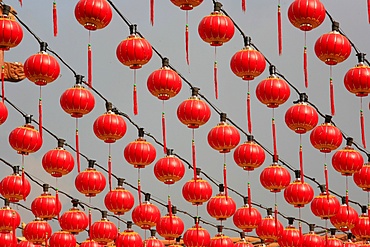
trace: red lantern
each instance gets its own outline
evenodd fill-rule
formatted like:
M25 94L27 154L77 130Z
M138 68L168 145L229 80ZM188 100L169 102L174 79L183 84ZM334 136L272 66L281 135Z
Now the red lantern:
M291 180L290 174L287 170L287 169L276 163L278 161L274 161L271 165L267 167L261 172L260 176L260 180L261 184L263 187L271 192L277 193L284 189L290 184L290 180Z
M293 130L296 134L304 134L309 131L313 129L317 125L318 121L318 114L316 110L311 106L306 103L308 99L307 95L301 93L299 101L292 106L286 111L285 116L285 122L289 129Z
M58 61L54 57L50 55L46 52L47 48L47 43L43 42L40 45L40 52L31 56L25 61L24 66L24 72L26 77L32 82L39 86L44 86L54 81L59 77L60 71L60 67Z
M349 92L354 94L358 97L366 97L370 92L370 67L368 66L364 63L365 59L365 54L363 53L359 53L357 54L358 58L358 64L347 72L344 77L344 83L345 87Z
M330 247L341 247L343 246L343 242L335 236L336 230L335 228L331 228L330 230L331 232L331 236L327 238L325 242L325 246Z
M91 239L102 245L106 245L110 242L114 241L116 239L118 232L118 230L114 223L110 222L107 218L107 211L102 211L102 219L99 221L95 222L91 225L90 232Z
M68 89L61 95L60 100L60 104L63 110L68 114L75 118L80 118L89 113L94 109L95 103L95 99L93 94L87 89L82 85L83 76L79 75L76 75L76 83L73 87Z
M313 199L310 206L311 208L312 213L316 216L321 218L322 219L328 219L332 217L338 213L340 206L338 199L334 196L325 191L325 186L321 185L320 187L321 193Z
M290 96L290 89L288 84L284 80L279 78L276 73L276 67L272 65L269 67L270 75L267 79L263 80L257 85L256 90L256 95L259 101L263 104L270 108L276 108L280 105L284 104L288 100Z
M68 232L63 231L60 231L53 233L51 237L50 236L49 245L51 247L75 247L76 245L76 239L74 235Z
M173 70L169 67L169 58L162 58L162 66L160 69L156 70L150 74L147 80L147 87L150 93L155 97L161 100L168 100L171 98L176 96L180 91L182 87L182 82L181 78L178 73Z
M253 229L257 228L260 223L262 219L261 215L257 209L253 207L248 205L246 198L244 198L244 204L245 205L240 208L238 208L233 216L233 222L236 227L240 229L244 232L249 232L253 231Z
M359 171L354 173L353 175L353 179L356 185L362 189L363 191L370 192L370 156L367 164L366 162Z
M199 98L198 95L199 88L192 87L192 96L184 101L178 106L177 111L177 116L181 123L185 124L189 128L193 129L198 128L208 122L210 118L211 114L210 108L207 103L206 103Z
M87 30L94 31L98 29L101 29L107 26L110 22L112 18L112 12L111 8L109 4L106 0L80 0L75 7L75 17L80 24L84 26Z
M156 233L156 230L155 229L151 229L150 231L151 233L151 237L150 237L146 240L143 242L143 246L150 247L164 247L166 246L162 243L163 242L155 237Z
M34 244L26 240L24 240L20 241L17 245L17 247L36 247Z
M210 235L208 231L200 226L199 223L199 217L195 217L195 226L192 227L186 230L183 236L183 241L186 247L208 247L210 243Z
M359 239L367 240L370 239L370 219L367 213L366 214L367 208L366 206L362 206L362 213L359 217L357 222L354 227L354 228L351 229L351 232Z
M122 215L127 212L133 207L134 203L134 198L131 192L123 188L124 179L120 178L118 178L118 185L115 189L108 192L105 197L104 202L105 205L108 210L116 215Z
M15 243L13 233L0 233L0 246L5 247L14 247Z
M20 200L24 200L29 194L31 190L31 186L28 180L20 175L19 172L20 167L18 166L14 166L13 169L13 174L5 177L0 183L0 192L3 197L7 199L11 202L19 202Z
M132 165L136 168L144 168L149 165L155 160L156 156L156 151L155 147L144 139L144 132L143 128L139 128L139 132L138 137L135 141L131 142L125 147L124 152L124 156L127 162Z
M254 247L254 245L245 238L245 234L244 232L240 232L240 236L241 238L238 242L234 243L234 247Z
M261 220L260 224L259 225L256 229L256 234L266 243L270 243L278 240L279 237L283 231L283 227L279 220L274 218L272 215L272 210L270 207L267 211L267 216Z
M20 25L16 20L16 18L11 16L10 13L10 6L6 5L3 5L2 11L2 15L0 17L0 24L1 28L0 35L0 50L4 50L6 51L17 46L22 40L23 38L23 33L22 29Z
M223 226L222 225L218 225L220 226L217 226L218 230L218 234L217 234L212 238L211 238L210 242L209 247L232 247L234 246L233 242L231 238L227 236L222 233Z
M30 222L24 227L23 234L26 239L31 242L35 245L41 245L41 244L49 239L52 233L52 231L51 226L46 222L48 221L42 221L41 219L37 218L35 220Z
M81 243L80 246L81 247L101 247L101 245L96 242L95 241L90 239L87 239Z
M357 212L350 206L346 203L346 197L342 197L342 204L339 209L337 213L332 218L331 216L330 221L334 227L341 230L342 231L346 231L350 230L354 227L357 222L359 217Z
M78 208L79 200L77 199L73 199L72 201L73 207L67 211L62 214L59 218L59 223L62 230L65 231L69 232L73 234L77 234L83 231L87 228L88 224L88 218L86 214Z
M54 196L53 196L48 192L49 186L48 184L43 184L43 193L32 201L31 208L32 212L35 216L35 217L39 218L43 220L50 220L59 214L61 210L62 206L59 200Z
M236 210L236 205L234 201L231 197L226 195L224 192L225 189L223 184L220 184L219 187L219 194L218 194L210 199L207 203L207 211L209 215L217 220L227 220L225 219L232 217Z
M288 185L289 186L285 188L284 193L284 197L287 202L295 207L299 208L304 206L312 201L314 197L314 192L312 187L307 183L300 180L301 175L299 170L295 170L296 180Z
M185 173L185 167L181 160L174 155L173 153L173 149L167 149L167 155L163 158L159 159L156 163L154 167L154 173L157 179L162 182L169 185L174 183L182 179Z
M289 218L291 217L288 218L289 224L282 232L278 239L278 243L280 247L290 247L301 246L302 242L302 235L299 229L298 229L293 226L294 218Z
M98 117L95 121L93 125L93 130L95 135L106 143L113 143L120 139L125 135L127 128L126 124L123 118L112 111L113 107L111 103L107 101L106 106L106 113Z
M94 197L105 189L106 184L106 180L103 174L95 169L94 167L95 161L93 160L89 160L89 166L86 170L81 172L76 176L75 181L75 186L78 191L88 197Z
M314 230L315 226L314 224L310 224L309 226L310 230L307 234L304 234L302 238L302 242L303 246L312 247L323 247L325 246L323 238L320 235L316 234Z
M248 141L238 146L235 150L233 155L235 163L240 167L247 171L252 171L257 168L261 166L264 163L265 159L265 154L263 149L260 145L255 142L253 136L251 135L247 135Z
M347 38L339 32L339 22L333 22L332 31L319 37L315 44L314 50L317 57L328 65L335 65L344 61L350 56L351 52L351 45Z
M12 148L17 151L18 154L27 155L30 153L36 152L37 151L41 148L43 140L39 132L31 125L32 118L29 114L25 117L26 121L26 124L20 127L15 128L9 135L9 142Z
M206 202L211 198L212 194L212 188L210 184L205 180L203 180L200 176L201 169L197 167L196 171L197 177L194 179L187 181L184 185L182 189L182 194L185 200L193 204L194 205L201 205Z
M173 240L179 237L183 233L184 229L184 224L181 218L175 215L177 211L176 207L172 206L169 210L173 211L165 216L161 217L156 226L156 229L159 235L167 240Z
M8 111L6 106L3 101L0 101L0 125L4 123L7 119L8 115Z
M309 31L321 25L325 18L326 13L324 5L318 0L295 0L290 6L288 10L288 17L293 26L303 31Z
M10 207L9 204L9 200L5 199L4 206L4 207L0 209L0 233L8 233L15 230L20 225L21 219L21 218L18 212Z
M348 137L347 140L347 144L345 148L341 150L336 151L332 157L332 164L334 169L339 172L343 175L346 176L350 176L361 169L364 163L364 160L361 154L356 150L352 147L353 139L354 138Z
M265 58L262 53L254 49L251 45L251 37L244 37L244 43L245 47L234 54L230 62L230 66L232 71L236 76L240 77L244 80L252 80L256 77L263 73L264 69L265 71L266 63Z
M132 228L132 223L131 221L127 221L127 229L118 235L118 236L115 241L116 247L124 247L128 246L133 247L141 247L143 246L143 242L141 237L138 233L133 231Z
M58 139L58 147L49 151L45 153L42 159L42 165L46 172L48 172L52 176L58 178L68 174L73 170L74 166L74 159L70 152L69 152L63 148L65 140L62 139Z
M203 1L204 0L170 0L173 4L179 7L180 7L181 10L191 10L195 7L199 6Z
M141 228L145 230L149 229L157 225L157 224L160 219L161 215L159 210L156 206L149 202L150 198L150 194L146 193L148 194L145 194L145 202L142 203L135 207L132 212L132 218L133 222Z
M331 118L333 118L329 115L325 115L325 122L319 126L315 127L312 131L310 135L310 141L313 146L321 152L325 153L329 153L334 150L338 148L341 145L342 141L342 135L340 130L335 126L331 124Z
M228 124L226 121L227 118L226 113L221 113L220 116L220 123L219 123L209 131L207 139L210 146L221 153L227 153L229 152L239 144L240 140L240 135L237 129L233 126Z

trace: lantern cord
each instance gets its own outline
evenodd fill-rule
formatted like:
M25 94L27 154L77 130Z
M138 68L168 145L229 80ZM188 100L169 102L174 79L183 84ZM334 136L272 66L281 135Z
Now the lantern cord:
M361 107L360 114L360 119L361 131L362 143L364 148L366 149L367 147L366 143L365 128L365 124L363 112L362 108ZM362 102L362 97L361 100Z
M112 191L112 165L111 150L111 145L109 142L108 147L109 151L108 158L108 176L109 186L109 190Z
M137 115L138 113L138 97L137 93L136 78L136 69L134 69L134 77L133 94L133 109L134 115Z
M150 0L150 22L153 27L154 24L154 0Z
M224 164L223 171L223 175L225 190L225 195L227 201L228 199L228 195L227 180L227 176L226 161L226 154L224 154Z
M332 78L332 66L330 66L330 101L331 111L331 115L334 116L335 114L335 108L334 91L334 86Z
M88 78L87 83L90 88L92 87L92 49L91 44L88 44Z
M39 115L39 131L41 139L42 139L43 130L42 125L43 127L42 120L42 90L40 85L40 94L38 107Z
M2 65L1 70L1 80L2 84L1 87L2 97L2 101L4 104L5 96L5 76L4 65Z
M250 94L250 90L249 85L250 87L250 82L248 79L248 83L247 100L247 125L249 134L252 134L252 127L251 110L251 103Z
M242 11L245 12L246 12L246 0L242 0Z
M166 133L166 124L165 117L165 113L163 110L162 115L162 134L163 144L163 148L165 155L167 152L167 148Z
M196 149L194 137L194 129L192 129L193 133L192 146L192 161L194 176L194 180L198 179L197 178L196 169L197 168L196 163Z
M324 164L324 174L325 178L326 192L327 200L329 200L329 188L328 175L327 164ZM325 155L326 157L326 154Z
M78 173L80 173L81 172L80 157L79 139L79 137L78 122L78 118L76 118L76 124L75 122L76 127L75 132L76 151L76 155L77 165Z
M53 31L54 37L56 37L58 32L57 17L57 6L55 0L53 3Z
M279 55L282 55L282 28L281 11L280 0L279 0L277 16L278 18L278 49Z
M303 52L304 60L304 64L303 62L304 70L304 77L305 87L308 88L308 74L307 63L308 65L307 56L307 48L305 44L304 49L304 54Z

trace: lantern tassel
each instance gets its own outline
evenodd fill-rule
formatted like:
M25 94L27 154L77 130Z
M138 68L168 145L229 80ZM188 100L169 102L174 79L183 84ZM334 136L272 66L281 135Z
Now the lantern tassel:
M192 162L194 174L194 179L195 181L197 176L196 173L196 151L195 142L193 138L192 143Z
M165 155L167 153L167 149L166 134L166 127L165 114L166 113L162 112L162 130L163 146L164 151Z
M250 135L252 132L252 127L251 112L251 106L250 93L248 90L247 97L247 119L248 131Z
M2 100L4 103L5 99L5 75L4 66L2 66L1 73L1 80L2 84L1 88L2 96Z
M189 29L188 24L186 24L185 35L185 44L186 60L188 66L190 64L189 57Z
M330 99L331 111L331 115L334 116L335 114L335 105L334 100L335 102L334 97L334 87L333 82L331 77L330 80Z
M245 12L246 12L246 0L242 0L242 11Z
M248 200L249 212L251 215L251 206L252 208L251 201L251 193L250 182L248 182Z
M281 8L279 3L278 8L278 15L277 13L278 19L278 49L279 55L282 55L282 29L281 12Z
M277 204L275 204L274 215L275 220L274 218L275 221L275 232L277 235L278 220L278 209Z
M92 53L91 44L88 44L88 85L91 89L92 87Z
M53 29L54 37L56 37L58 32L57 19L57 6L55 0L53 3Z
M48 236L49 238L48 233L46 233L45 236L45 245L43 246L48 247Z
M88 223L89 229L88 236L89 234L89 239L91 239L91 231L92 217L91 209L89 207L89 209L88 221L89 219Z
M138 102L137 89L136 84L134 84L133 91L133 99L134 103L133 107L134 115L137 115L138 113Z
M217 61L215 61L214 64L214 80L215 94L215 98L218 99L218 74Z
M78 119L76 119L76 129L75 134L76 148L76 152L77 166L78 172L79 174L81 170L80 161L80 156L79 141L79 132L77 127L77 123Z
M276 130L275 121L273 117L272 119L272 128L273 142L274 160L276 160L278 153L277 155L277 150L276 135Z
M326 190L327 200L329 200L329 191L328 186L329 188L328 179L328 173L327 166L325 163L324 167L324 171L325 179Z
M19 0L20 5L22 8L23 4L23 1L21 0Z
M57 218L59 221L60 216L60 212L61 208L59 208L59 202L58 204L59 200L59 195L57 187L55 191L56 191L55 199L56 197L56 205L58 205L58 210L57 208L58 212Z
M26 201L26 195L24 194L25 180L25 174L24 167L22 164L22 176L21 174L22 178L22 186L23 196L23 200Z
M228 201L228 193L227 180L227 176L226 163L224 163L223 175L224 179L225 195L225 196Z
M365 126L365 123L363 114L363 110L361 108L360 113L360 121L361 129L362 143L364 148L366 149L367 147L366 143L365 128L364 130Z
M368 21L370 24L370 0L367 1L368 17Z
M152 27L154 24L154 0L150 0L150 20Z
M39 100L39 104L38 109L39 107L38 111L39 109L39 130L40 136L42 139L42 127L43 129L42 125L43 127L42 120L42 99L40 96Z
M304 75L305 87L308 88L308 74L307 63L308 65L307 56L307 48L308 47L304 46L304 66L303 64L304 68Z
M13 212L12 215L12 228L13 238L13 242L14 246L17 246L16 230L15 216L15 212Z
M139 204L140 206L142 201L141 196L141 183L139 178L138 180L138 196Z
M301 184L302 183L304 182L303 164L303 154L302 145L300 145L299 154L300 171Z
M112 191L112 168L111 155L109 155L108 160L108 176L109 186L109 190Z

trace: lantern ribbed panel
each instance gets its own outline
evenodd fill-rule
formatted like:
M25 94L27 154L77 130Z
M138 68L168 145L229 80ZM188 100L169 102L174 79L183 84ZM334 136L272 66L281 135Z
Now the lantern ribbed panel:
M49 240L49 246L52 247L75 247L76 245L76 239L74 235L68 232L60 231L53 233Z
M134 197L131 192L121 187L117 187L117 188L107 193L104 199L104 203L107 209L111 212L117 215L122 215L127 212L131 210L134 205Z
M26 77L32 82L40 86L44 86L54 81L59 77L60 71L60 66L58 62L54 57L50 55L45 52L41 52L31 56L25 61L24 66L24 72Z
M75 17L79 23L87 29L92 31L106 27L110 22L112 18L112 10L109 3L105 0L93 0L95 1L87 0L81 0L76 4L74 12Z
M292 25L299 29L303 31L309 31L321 25L324 20L326 15L326 11L324 5L318 0L296 0L289 6L288 13L288 18Z
M71 209L63 213L59 218L59 223L61 228L65 231L72 232L70 233L77 234L85 230L88 226L88 218L86 214L82 211L77 208L71 208Z
M37 151L41 148L43 141L41 136L38 130L34 129L35 128L31 125L27 124L26 125L16 128L9 134L9 143L13 149L17 151L17 153L27 155L30 153L33 153Z
M189 97L191 98L187 99L180 104L177 109L177 116L181 123L185 124L188 128L192 128L193 129L198 128L206 123L207 123L210 118L211 114L210 108L207 103L201 100L197 97Z
M212 196L212 188L210 184L205 180L199 178L195 180L193 179L185 183L182 189L182 194L185 200L193 204L194 205L201 205L209 200Z
M186 230L183 236L183 240L185 245L188 247L208 247L210 243L211 239L209 232L205 229L200 226L193 226L193 227Z
M313 129L317 125L318 121L318 114L316 110L311 106L305 103L297 103L289 108L286 112L285 115L285 122L289 129L293 130L294 131L298 134L304 134L309 131Z
M42 244L45 240L50 238L52 231L51 227L46 221L36 220L35 221L29 222L25 227L23 231L23 234L26 239L36 245L38 245Z
M233 222L236 227L244 231L245 232L250 232L254 229L257 228L260 223L262 219L261 215L257 209L253 207L249 208L248 204L243 206L243 207L237 209L233 216Z
M61 95L60 100L60 104L63 110L68 114L75 118L80 118L89 113L94 109L95 104L95 100L94 96L89 90L85 88L81 85L76 85L73 87L68 89Z
M50 150L46 153L45 154L42 159L42 165L46 172L50 174L54 177L60 177L68 174L73 170L74 166L74 159L71 153L68 151L62 148L54 148L56 149Z
M118 232L118 230L115 224L105 219L102 219L102 220L95 222L91 225L90 234L92 239L98 243L102 245L105 245L115 240L117 236Z
M346 231L350 230L354 227L357 222L359 218L358 213L352 207L345 204L344 204L342 205L341 205L338 211L335 215L330 218L330 222L331 222L333 226L342 231Z
M175 215L171 216L167 215L162 217L161 217L156 226L156 229L159 235L167 240L173 240L181 236L184 230L184 224L181 218Z
M26 178L23 180L21 175L17 174L13 174L9 176L6 176L0 183L0 192L3 197L7 199L11 202L19 202L19 201L24 199L29 195L31 190L31 186L29 182ZM23 186L23 182L24 180L24 184Z
M134 223L143 229L149 229L156 226L161 217L161 215L159 209L154 205L148 202L144 202L136 206L133 210L131 215Z
M328 219L335 215L336 215L339 210L340 206L340 204L337 198L332 195L327 196L326 193L321 193L321 194L315 197L312 201L310 205L312 213L316 216L321 218L322 219Z
M4 102L0 101L0 125L4 123L7 119L8 115L8 111L6 105L5 106Z
M119 234L115 241L116 247L124 247L128 246L133 247L141 247L143 246L143 242L141 236L136 232L135 232L131 229L127 230L125 230L125 231Z
M23 37L23 31L20 24L10 17L4 16L0 16L0 50L8 50L11 48L15 47L22 41Z
M249 46L247 46L234 54L230 61L230 67L232 71L236 76L240 77L244 80L252 80L264 72L266 66L266 62L264 56L258 51L254 49Z

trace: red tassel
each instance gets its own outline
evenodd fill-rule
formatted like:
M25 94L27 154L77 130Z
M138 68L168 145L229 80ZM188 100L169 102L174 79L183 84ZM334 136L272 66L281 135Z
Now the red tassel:
M19 0L20 5L22 8L23 4L22 0Z
M56 204L59 205L58 203L59 201L59 195L57 187L56 189L56 197L55 195L56 199ZM59 220L60 215L60 211L61 209L58 205L58 217L57 215L58 219Z
M327 200L329 200L329 191L328 186L329 188L328 179L328 173L327 166L325 163L324 168L325 182L326 188Z
M278 49L279 55L282 55L282 28L281 13L281 9L279 4L278 6Z
M364 111L360 110L360 119L361 131L362 141L363 147L366 149L367 148L366 141L365 131L364 126L365 126L363 112Z
M277 151L276 135L276 128L274 118L272 118L272 129L273 141L273 145L274 155L273 153L274 157L274 160L276 160L277 154L278 156Z
M172 212L172 204L170 198L170 196L168 196L168 210L170 218L172 218L173 213Z
M54 37L56 37L58 32L57 19L57 6L55 0L53 3L53 27Z
M134 103L133 107L134 115L137 115L138 113L138 104L137 89L136 84L134 84L133 91L133 102L134 100L133 104Z
M91 239L91 231L92 217L91 209L89 207L89 216L88 214L89 219L88 223L89 229L88 234L89 232L89 239Z
M334 100L335 102L334 97L334 87L333 82L331 77L330 80L330 99L331 111L331 115L334 116L335 114L335 105Z
M196 141L192 140L192 162L194 174L194 179L195 181L197 176L196 173L196 153L195 142Z
M111 157L109 154L108 163L108 176L109 186L109 190L112 191L112 166Z
M79 174L81 170L80 163L80 157L79 142L79 133L77 127L76 130L75 134L76 146L76 152L77 166L78 172Z
M140 178L138 181L138 196L139 204L140 206L142 202L141 195L141 187Z
M218 74L217 61L215 61L214 64L214 78L215 94L215 98L218 99Z
M307 62L308 64L307 59L307 48L305 45L304 50L304 75L305 87L308 88L308 77Z
M275 205L274 215L275 221L275 233L277 233L278 221L278 209L276 203Z
M166 155L167 151L166 135L166 129L165 114L166 113L162 112L162 130L163 146L164 152Z
M250 184L248 181L248 199L249 213L251 213L251 206L252 208L251 201L251 191Z
M23 165L22 167L22 175L21 173L22 179L22 186L23 200L26 201L26 195L24 193L25 177L25 173Z
M247 97L247 117L248 131L251 135L252 131L252 127L251 112L251 107L250 92L248 92Z
M12 228L13 238L13 242L14 246L17 246L17 242L16 231L15 214L15 212L13 212L12 215Z
M154 0L150 0L150 20L152 27L154 24Z
M92 88L92 53L91 44L88 44L88 82L87 82L89 87Z
M367 1L368 17L368 21L370 24L370 0Z
M2 88L1 86L2 92L2 100L4 103L5 97L5 75L4 66L2 66L1 74Z
M39 132L42 139L42 125L43 127L42 122L42 98L39 98L39 110L38 108L39 112Z
M223 174L224 178L224 182L225 192L226 199L228 198L228 194L227 179L227 175L226 164L224 164Z
M48 233L46 233L45 238L45 245L43 246L48 247L48 237L49 239Z
M246 12L246 0L242 0L242 11L245 12Z
M300 146L299 152L299 156L300 170L300 175L301 181L302 183L304 182L304 178L303 163L303 155L302 146Z
M189 57L189 31L188 24L186 24L185 37L185 45L186 57L186 61L188 65L190 64Z

